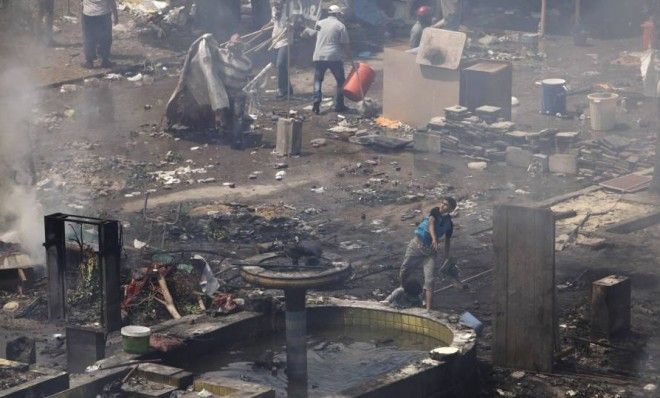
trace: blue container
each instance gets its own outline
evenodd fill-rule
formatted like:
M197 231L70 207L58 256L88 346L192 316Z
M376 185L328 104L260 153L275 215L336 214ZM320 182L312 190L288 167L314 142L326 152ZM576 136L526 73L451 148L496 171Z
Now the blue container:
M545 79L541 81L542 91L542 113L554 115L557 114L566 114L566 81L563 79L551 78L553 79Z
M477 335L480 335L483 328L482 322L478 320L475 316L470 313L466 311L460 317L459 322L464 325L473 329Z

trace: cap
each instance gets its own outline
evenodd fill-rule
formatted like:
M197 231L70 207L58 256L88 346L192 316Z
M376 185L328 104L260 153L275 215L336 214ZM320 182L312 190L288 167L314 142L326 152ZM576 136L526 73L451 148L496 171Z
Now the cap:
M329 14L341 14L343 13L341 7L340 7L337 5L330 5L328 9Z
M430 7L423 5L425 6L421 6L417 9L416 14L419 17L427 16L430 15L431 11Z

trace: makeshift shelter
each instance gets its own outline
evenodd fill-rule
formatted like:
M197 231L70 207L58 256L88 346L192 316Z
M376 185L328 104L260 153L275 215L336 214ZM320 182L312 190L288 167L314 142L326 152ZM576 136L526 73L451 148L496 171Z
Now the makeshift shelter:
M197 39L188 50L178 83L167 105L166 114L168 125L180 124L193 128L210 128L216 126L216 117L221 115L222 111L230 110L235 102L242 103L244 98L242 91L243 87L248 83L252 65L251 61L239 50L237 46L224 48L219 45L212 35L206 34Z

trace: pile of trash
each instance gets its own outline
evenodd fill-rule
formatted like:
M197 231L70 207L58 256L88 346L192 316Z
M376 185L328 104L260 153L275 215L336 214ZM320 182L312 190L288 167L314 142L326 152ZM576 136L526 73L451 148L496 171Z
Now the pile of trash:
M190 26L192 1L186 0L171 0L167 1L149 0L122 0L121 8L131 13L135 18L138 34L142 37L147 37L160 39L164 39L173 34L187 32Z
M134 323L151 324L170 318L178 319L185 315L207 313L214 315L229 314L241 310L245 302L234 294L219 290L226 287L224 282L216 277L209 264L204 257L195 254L191 257L179 256L167 253L144 253L150 260L147 265L131 269L130 281L124 286L124 296L121 304L123 317Z

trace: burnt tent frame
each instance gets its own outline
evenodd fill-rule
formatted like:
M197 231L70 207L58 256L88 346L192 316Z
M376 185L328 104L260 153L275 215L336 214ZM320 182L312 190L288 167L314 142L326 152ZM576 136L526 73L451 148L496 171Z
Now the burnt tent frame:
M122 227L120 221L58 213L44 216L46 261L48 280L48 314L50 320L61 320L66 319L66 280L65 276L67 263L66 234L66 223L82 226L86 225L95 227L98 234L98 249L96 253L101 274L100 283L102 291L102 301L100 319L103 328L108 332L119 330L121 326L121 299L120 278L121 256L123 237Z

